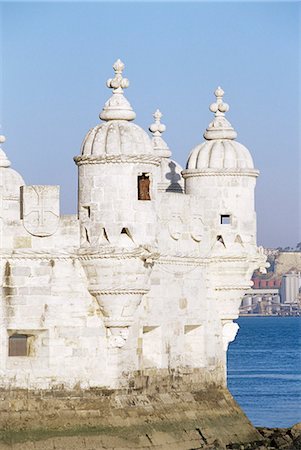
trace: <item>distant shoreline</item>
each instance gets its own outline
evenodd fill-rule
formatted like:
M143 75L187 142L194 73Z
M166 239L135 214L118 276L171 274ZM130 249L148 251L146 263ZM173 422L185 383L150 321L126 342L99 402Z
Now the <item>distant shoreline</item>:
M275 317L282 318L301 317L300 315L279 315L275 314L271 315L257 314L240 314L239 317Z

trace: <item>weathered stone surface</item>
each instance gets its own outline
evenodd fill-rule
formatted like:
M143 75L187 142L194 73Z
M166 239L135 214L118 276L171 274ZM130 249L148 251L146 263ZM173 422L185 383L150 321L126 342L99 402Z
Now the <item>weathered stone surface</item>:
M241 442L258 441L261 437L252 426L226 389L222 390L207 386L207 390L194 392L186 398L178 391L169 389L169 402L162 401L162 395L153 393L147 394L124 391L109 392L106 396L101 390L86 391L86 402L82 405L83 397L61 391L61 396L57 397L56 393L47 392L15 391L11 397L7 391L0 393L3 400L0 405L0 438L17 443L21 440L37 442L42 439L50 442L63 436L68 442L68 435L79 441L84 437L98 440L104 447L123 448L130 442L129 448L173 448L196 448L201 445L205 446L214 445L218 433L220 444L225 446L237 440ZM19 412L11 414L11 410L16 410L18 405L22 405ZM10 398L10 402L6 403L5 398ZM83 439L81 445L85 448ZM151 411L148 405L152 405Z
M249 151L234 140L236 133L225 117L228 108L220 87L215 91L216 101L209 108L215 115L204 135L206 141L191 152L185 171L171 159L171 152L161 136L164 129L159 110L155 114L155 123L151 125L153 140L137 125L130 122L136 115L122 92L129 84L122 74L125 65L119 59L114 65L115 77L107 81L112 93L100 116L103 121L87 133L79 156L74 159L78 167L78 215L59 217L59 188L55 186L26 186L20 175L13 171L4 152L0 151L0 385L2 398L0 422L4 435L17 443L32 438L36 449L42 444L50 448L85 447L91 432L100 437L97 448L196 448L200 445L209 448L253 441L260 437L226 390L226 354L229 343L234 340L239 327L232 321L238 317L238 309L254 269L265 267L265 257L256 245L256 218L254 208L254 191L257 175ZM18 337L24 340L21 355L11 351L10 345Z

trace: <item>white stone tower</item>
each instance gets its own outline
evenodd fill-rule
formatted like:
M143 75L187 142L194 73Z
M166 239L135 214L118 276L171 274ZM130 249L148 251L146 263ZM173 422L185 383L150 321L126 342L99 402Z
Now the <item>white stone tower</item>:
M254 169L252 158L247 148L235 140L237 134L225 116L225 112L229 111L229 106L223 102L224 91L219 87L215 90L216 102L210 105L210 110L215 113L214 119L209 125L204 134L205 142L195 147L189 156L186 169L183 173L185 180L185 193L197 195L203 210L203 216L206 224L212 231L212 241L216 241L218 246L223 246L230 250L235 248L235 253L241 246L241 252L245 249L249 251L256 246L256 218L254 206L254 189L259 171Z
M251 284L250 280L253 271L260 265L265 266L265 259L256 245L256 216L254 206L254 189L259 171L254 168L252 158L247 148L235 140L237 134L225 116L230 107L223 101L224 92L219 86L215 91L216 101L210 105L210 110L215 113L215 117L204 133L205 142L196 146L189 155L186 168L182 173L185 183L185 193L195 198L207 238L207 254L210 258L211 262L207 269L208 297L210 304L211 314L215 314L220 320L224 345L224 363L226 368L226 353L228 345L235 337L239 326L231 321L238 317L238 309L244 292Z
M126 341L133 316L143 296L148 290L148 279L156 245L156 225L157 221L155 203L157 193L156 180L160 159L154 152L150 139L144 130L131 122L136 115L123 93L123 89L129 87L129 81L121 76L125 65L118 59L114 64L115 78L107 80L107 86L113 89L113 95L106 103L99 116L104 122L90 130L86 136L82 145L81 155L75 158L79 171L78 212L79 217L82 261L89 281L89 291L97 300L103 313L110 347L122 347Z

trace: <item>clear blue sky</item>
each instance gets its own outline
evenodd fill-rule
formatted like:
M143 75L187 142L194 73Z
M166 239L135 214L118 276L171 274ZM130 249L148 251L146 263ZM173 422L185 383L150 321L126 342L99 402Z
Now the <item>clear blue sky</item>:
M173 157L184 165L191 149L203 140L202 135L212 116L207 107L213 100L213 90L220 84L225 91L225 101L230 104L229 119L238 133L238 140L249 148L261 175L258 181L256 198L258 223L258 243L267 246L293 246L300 241L300 182L300 143L298 137L300 86L300 2L254 2L250 3L202 2L121 2L65 2L9 2L1 2L1 109L0 122L7 141L4 148L15 169L21 172L27 184L61 184L61 207L63 214L76 212L77 172L72 157L79 154L81 142L89 128L99 123L98 115L110 94L105 85L106 78L113 76L112 64L119 56L126 64L125 75L130 79L131 85L126 94L137 114L136 122L146 130L152 121L152 114L158 106L164 114L162 121L167 125L165 138L173 152Z

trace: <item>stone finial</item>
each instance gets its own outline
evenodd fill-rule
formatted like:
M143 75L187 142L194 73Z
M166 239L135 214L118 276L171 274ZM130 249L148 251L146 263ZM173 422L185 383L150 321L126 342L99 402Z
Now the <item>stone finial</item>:
M114 63L113 67L115 74L114 78L107 79L107 87L112 89L113 94L111 98L107 101L99 117L104 121L115 120L131 120L135 119L136 115L127 99L123 96L123 89L129 87L129 81L127 78L123 78L122 73L125 66L123 62L119 59Z
M122 75L125 66L124 63L119 59L114 63L113 68L115 72L115 77L107 80L107 87L113 89L113 92L118 92L122 93L124 88L130 87L129 86L129 81L127 78L123 78Z
M163 124L161 124L162 113L161 113L159 109L157 109L153 115L154 119L155 119L155 123L151 124L149 128L149 129L153 134L153 136L161 136L162 133L166 130L166 126Z
M216 102L211 104L209 108L215 115L216 117L219 116L224 116L224 113L228 111L229 110L229 106L228 104L223 102L223 98L224 92L222 88L220 87L218 87L215 91L214 93L216 97Z
M209 108L215 114L215 118L209 125L204 134L205 139L209 140L220 139L235 139L237 136L237 134L230 123L225 117L225 113L229 110L229 105L223 102L224 90L219 86L214 93L216 97L216 102L212 103Z
M155 122L150 125L149 130L152 132L153 136L152 141L154 150L159 154L159 156L168 158L171 156L171 152L167 144L160 135L167 129L165 125L161 123L162 114L160 110L158 108L153 115Z
M11 164L2 148L0 146L0 169L1 167L5 168L10 167ZM4 135L0 135L0 145L4 143L5 143L6 139Z

